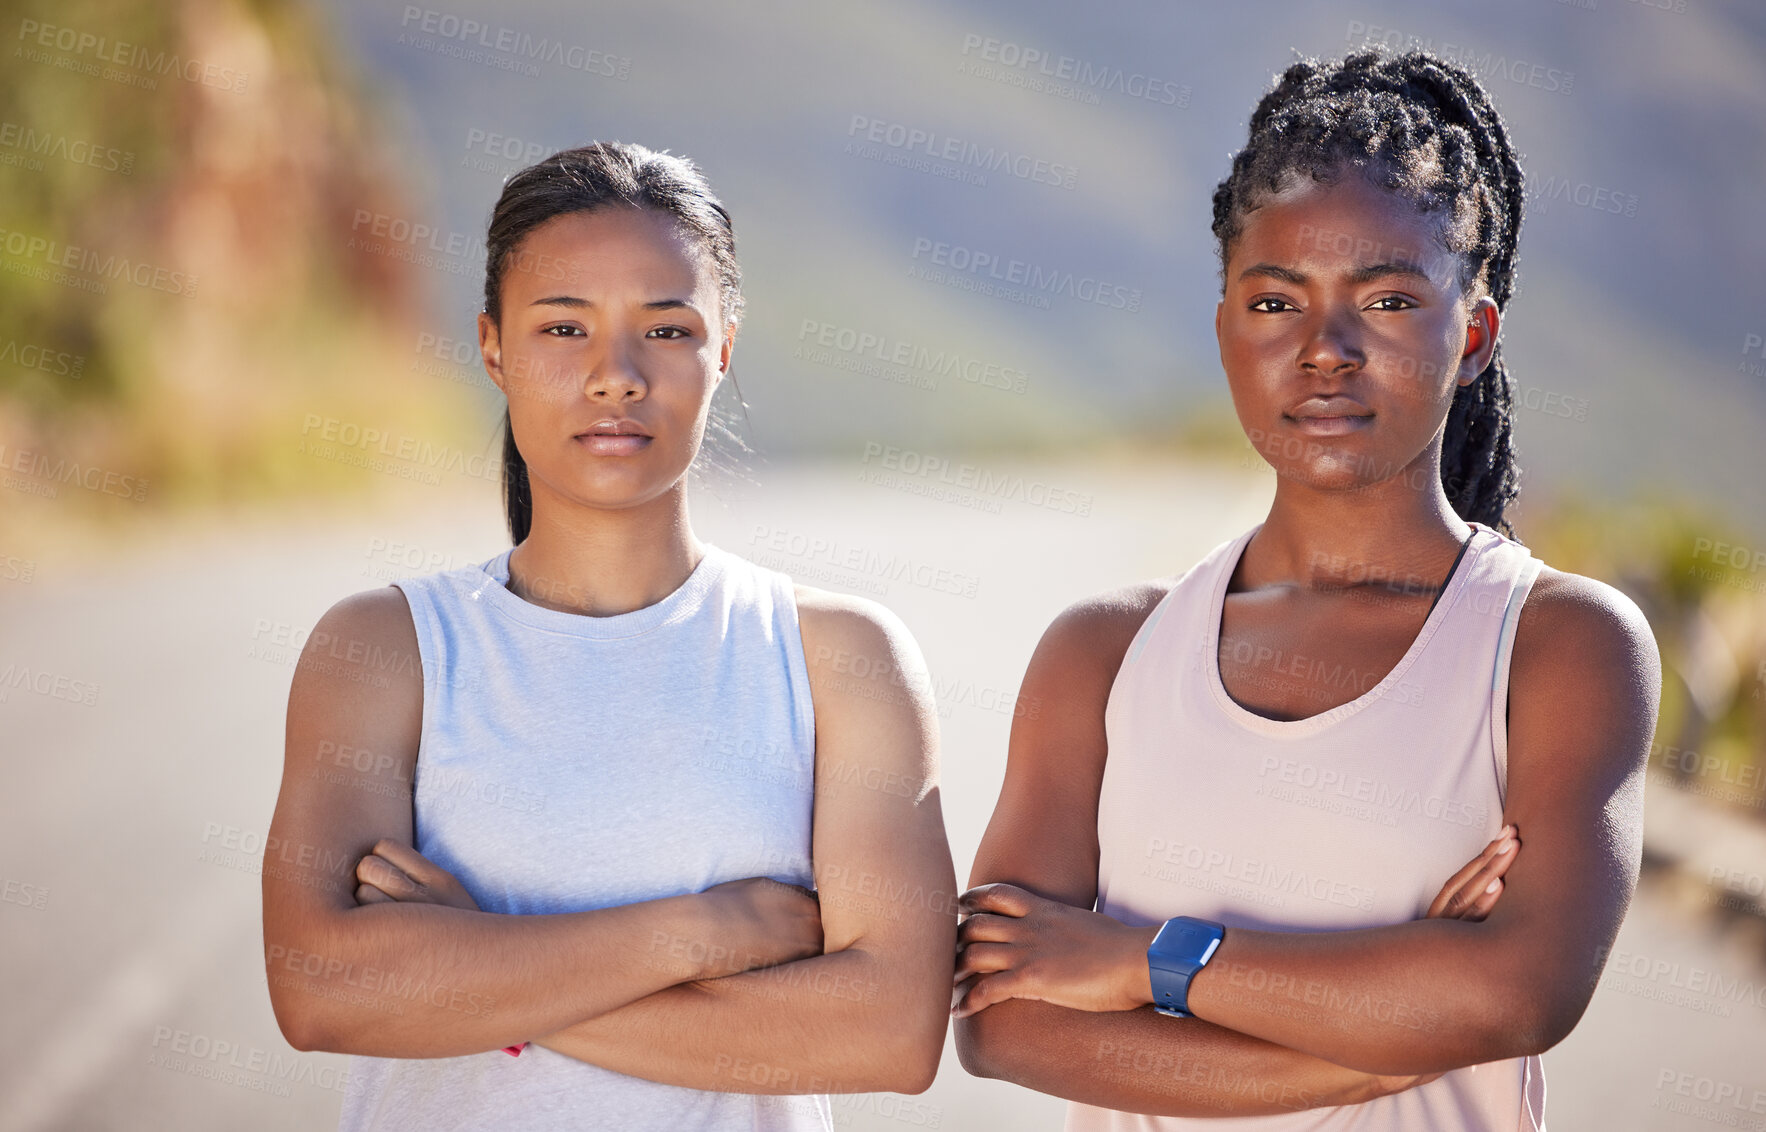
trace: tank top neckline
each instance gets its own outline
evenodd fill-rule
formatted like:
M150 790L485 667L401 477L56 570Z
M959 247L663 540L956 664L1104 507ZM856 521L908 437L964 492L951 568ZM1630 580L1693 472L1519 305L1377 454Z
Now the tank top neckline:
M685 581L671 593L651 605L620 614L597 616L567 612L538 605L517 596L507 588L513 546L478 566L485 578L469 595L472 600L480 600L517 622L530 627L584 639L615 640L636 637L685 620L700 608L728 567L728 553L713 544L701 542L706 552Z
M1272 736L1299 737L1311 735L1372 705L1402 680L1456 604L1457 599L1472 574L1478 557L1492 544L1488 535L1502 541L1499 533L1479 522L1467 521L1473 529L1451 575L1410 646L1394 666L1377 684L1351 701L1297 720L1276 720L1257 714L1234 700L1224 687L1218 655L1226 591L1247 544L1263 526L1261 522L1239 537L1223 554L1223 563L1213 583L1203 666L1211 697L1225 716L1245 729Z

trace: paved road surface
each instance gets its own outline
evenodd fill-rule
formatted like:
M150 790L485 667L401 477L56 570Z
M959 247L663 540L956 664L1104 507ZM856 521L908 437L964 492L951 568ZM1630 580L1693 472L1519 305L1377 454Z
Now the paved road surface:
M507 545L495 499L481 482L420 488L375 511L293 508L219 524L177 524L104 557L67 562L46 554L31 582L0 581L0 666L27 666L46 693L0 688L0 753L9 776L0 800L1 949L0 1129L331 1129L341 1100L343 1057L293 1052L279 1037L264 988L257 868L278 780L287 692L299 637L335 599L395 576L483 560ZM1021 469L1057 490L1046 505L959 492L959 501L926 494L927 478L862 483L854 466L760 471L761 485L727 482L695 497L695 519L702 537L818 584L876 595L902 615L925 648L942 696L946 815L962 880L1002 774L1011 696L1039 632L1066 601L1108 586L1181 568L1262 516L1269 480L1181 469ZM1715 927L1650 887L1635 904L1604 984L1580 1029L1547 1059L1552 1129L1766 1127L1766 1116L1698 1104L1766 1089L1766 985L1758 939ZM965 1075L948 1049L938 1081L925 1096L846 1098L835 1106L842 1128L1059 1129L1061 1102ZM872 553L911 557L925 585L840 567Z

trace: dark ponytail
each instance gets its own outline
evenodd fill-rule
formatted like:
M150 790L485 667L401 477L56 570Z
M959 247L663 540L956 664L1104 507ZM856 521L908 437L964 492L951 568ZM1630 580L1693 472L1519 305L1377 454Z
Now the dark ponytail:
M1488 294L1505 313L1516 282L1516 254L1524 203L1523 175L1506 129L1484 89L1468 71L1424 51L1392 55L1367 50L1331 65L1305 59L1290 66L1252 114L1248 140L1213 196L1213 224L1223 270L1245 215L1297 173L1328 182L1348 166L1361 166L1428 212L1442 213L1444 243L1461 261L1461 283L1471 295ZM1506 512L1518 494L1520 473L1513 441L1514 384L1498 346L1475 382L1456 390L1444 428L1441 463L1442 488L1457 514L1514 536Z
M718 275L721 312L726 334L733 334L744 310L731 218L692 160L629 143L597 142L555 154L510 176L491 215L486 242L485 313L500 325L500 289L505 270L525 237L534 229L556 216L618 205L651 209L670 215L705 248ZM532 527L532 498L526 462L516 446L511 419L506 409L503 418L503 476L505 509L512 542L524 542Z

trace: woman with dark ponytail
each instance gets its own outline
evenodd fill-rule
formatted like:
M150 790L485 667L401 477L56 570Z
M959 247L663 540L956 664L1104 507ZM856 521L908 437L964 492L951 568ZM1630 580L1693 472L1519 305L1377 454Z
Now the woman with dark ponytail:
M1541 1054L1570 1032L1586 1007L1635 885L1641 854L1641 789L1661 683L1655 643L1638 608L1608 585L1546 567L1514 537L1513 389L1498 338L1514 293L1523 196L1521 169L1501 117L1470 73L1428 53L1364 53L1291 65L1252 114L1247 141L1213 199L1223 289L1216 320L1222 362L1241 425L1278 477L1268 518L1177 575L1076 603L1046 631L1020 692L1045 710L1014 721L1005 783L962 901L956 1039L966 1068L1070 1099L1068 1132L1230 1125L1266 1129L1544 1129Z
M694 536L686 491L743 311L731 218L690 161L630 144L600 143L557 153L508 180L491 218L479 339L485 368L505 397L505 505L513 546L479 564L398 582L339 602L316 626L291 688L285 772L270 838L299 850L264 872L264 930L271 1001L286 1038L299 1049L352 1053L341 1129L830 1130L830 1092L923 1092L937 1070L947 1018L955 883L936 793L936 733L924 663L906 628L878 604L810 589Z

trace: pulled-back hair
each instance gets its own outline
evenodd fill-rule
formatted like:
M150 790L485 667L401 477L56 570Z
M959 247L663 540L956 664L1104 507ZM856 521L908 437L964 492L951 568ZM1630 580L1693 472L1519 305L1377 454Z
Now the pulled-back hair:
M1523 215L1523 176L1505 126L1482 86L1465 69L1424 51L1396 55L1365 50L1331 64L1308 58L1290 65L1253 111L1247 141L1213 195L1213 223L1223 272L1246 215L1300 176L1331 183L1351 167L1440 218L1439 238L1460 263L1460 284L1471 298L1488 294L1505 313L1516 282L1516 248ZM1518 494L1519 474L1512 436L1513 383L1497 346L1477 380L1456 390L1444 429L1440 475L1448 499L1458 515L1514 535L1505 513Z
M491 215L487 236L484 312L500 324L501 287L505 271L516 258L522 241L534 229L557 216L617 205L653 210L671 215L706 250L719 279L720 309L726 335L733 333L744 311L732 220L692 160L629 143L598 142L561 151L509 177ZM504 412L503 474L505 509L512 540L519 545L532 529L532 502L527 466L516 445L511 420Z

